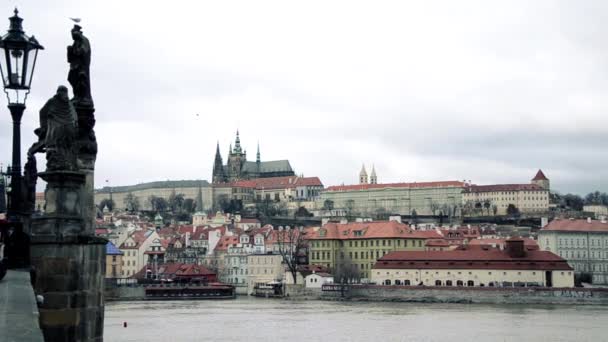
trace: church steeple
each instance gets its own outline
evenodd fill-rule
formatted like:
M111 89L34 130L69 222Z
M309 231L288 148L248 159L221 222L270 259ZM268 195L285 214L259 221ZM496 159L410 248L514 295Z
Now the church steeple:
M234 149L234 153L240 153L242 152L240 142L239 132L237 129L236 134L235 145Z
M373 164L372 171L370 177L370 184L377 184L377 177L375 169L375 167Z
M368 176L365 167L364 163L360 172L359 179L359 184L368 184Z
M216 147L216 151L215 158L213 168L212 182L215 183L221 183L225 181L225 177L223 165L223 161L220 153L219 142L219 140Z

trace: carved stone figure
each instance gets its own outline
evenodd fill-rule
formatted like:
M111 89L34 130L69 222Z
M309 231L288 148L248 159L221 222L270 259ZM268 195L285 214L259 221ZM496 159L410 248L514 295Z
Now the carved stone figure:
M77 133L77 117L76 112L68 96L68 89L64 86L59 86L56 95L49 99L40 111L41 131L40 139L44 142L44 146L47 156L47 171L66 170L77 171L76 158L75 141Z
M28 152L27 159L24 169L24 173L22 191L24 192L24 196L22 197L24 201L24 208L26 211L31 213L35 211L35 200L37 177L37 164L34 155Z
M76 107L93 107L93 101L91 96L90 81L90 73L89 71L91 59L91 49L89 41L83 34L79 25L74 25L71 34L74 41L72 45L67 47L67 57L70 68L68 75L68 80L72 87L74 95L73 102Z

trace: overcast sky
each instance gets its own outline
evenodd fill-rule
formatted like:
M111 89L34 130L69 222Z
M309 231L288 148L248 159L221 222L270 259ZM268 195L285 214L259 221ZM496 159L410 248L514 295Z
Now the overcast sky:
M394 1L302 1L112 1L4 1L0 6L0 17L9 17L17 4L27 34L33 34L47 48L40 53L22 129L23 152L33 142L39 109L67 77L66 46L71 44L69 17L82 17L83 32L90 39L93 51L91 72L99 148L96 169L97 187L107 179L114 186L169 179L210 179L216 143L219 139L223 160L238 128L249 159L255 160L256 143L260 143L262 160L289 159L297 174L320 177L325 185L356 183L361 164L375 165L380 182L452 180L471 180L475 183L527 183L541 167L552 182L552 188L562 192L608 191L608 1ZM11 159L11 123L8 109L0 118L0 160L5 166Z

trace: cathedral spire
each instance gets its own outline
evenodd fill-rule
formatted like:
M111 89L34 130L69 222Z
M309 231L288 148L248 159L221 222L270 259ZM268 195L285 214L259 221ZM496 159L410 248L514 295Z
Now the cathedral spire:
M256 159L256 163L260 163L261 162L260 151L259 145L259 141L258 140L257 148Z
M221 155L219 145L219 140L216 147L216 152L214 161L212 178L212 182L215 183L221 183L225 181L225 177L223 165L223 161Z
M242 149L241 151L240 139L239 132L237 128L236 134L235 145L234 149L234 153L241 153Z

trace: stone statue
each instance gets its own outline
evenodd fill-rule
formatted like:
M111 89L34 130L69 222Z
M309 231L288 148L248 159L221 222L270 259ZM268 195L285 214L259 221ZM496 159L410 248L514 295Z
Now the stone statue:
M75 107L93 107L93 101L91 96L90 81L90 75L91 49L89 41L83 34L79 25L74 25L71 34L74 41L72 45L67 47L67 58L70 68L68 75L68 80L72 87L74 95L73 101Z
M23 183L22 190L24 192L24 196L22 196L24 202L23 207L27 212L32 213L35 211L35 201L37 177L37 163L33 153L28 152L27 159L24 169Z
M77 134L77 114L68 96L68 89L64 86L59 86L56 95L49 99L40 111L40 119L41 125L39 138L43 145L47 155L47 171L67 170L72 171L77 171L75 142Z

